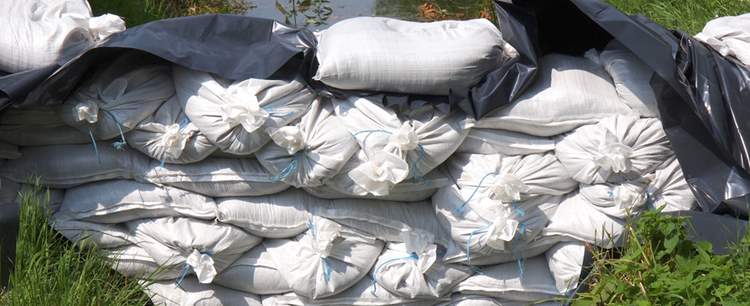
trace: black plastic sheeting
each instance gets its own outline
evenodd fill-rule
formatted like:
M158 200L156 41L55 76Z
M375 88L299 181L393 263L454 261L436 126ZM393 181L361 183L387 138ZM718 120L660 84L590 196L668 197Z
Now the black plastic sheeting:
M659 108L664 127L683 169L687 180L703 211L747 216L750 190L750 142L750 104L742 102L750 100L750 70L734 59L724 57L685 33L666 29L642 16L628 16L608 4L595 0L563 0L557 1L541 0L503 1L495 0L498 19L504 38L519 51L519 57L489 74L485 82L472 90L473 104L478 115L511 102L523 92L534 80L538 58L552 52L579 55L591 48L600 48L612 39L616 39L655 71L657 75L650 81L659 99Z
M186 67L215 74L228 79L268 78L286 64L298 62L298 66L302 67L305 54L316 43L313 35L309 30L289 28L269 19L235 15L203 15L154 21L114 35L109 39L70 61L35 70L8 75L0 77L0 109L12 104L17 107L60 104L90 70L98 65L105 65L124 52L138 50Z

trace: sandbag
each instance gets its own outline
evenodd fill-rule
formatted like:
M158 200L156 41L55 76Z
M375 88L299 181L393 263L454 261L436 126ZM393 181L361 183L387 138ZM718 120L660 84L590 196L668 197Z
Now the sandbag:
M134 244L111 249L102 249L103 255L112 261L112 268L124 276L151 280L155 281L166 280L173 280L179 278L182 272L181 268L175 267L170 268L160 267L143 248Z
M637 216L646 205L649 199L647 192L648 178L635 181L629 181L617 184L610 183L602 184L588 185L582 184L579 189L579 194L596 209L611 217L623 219L630 217Z
M652 174L645 177L650 180L650 184L646 188L649 198L649 202L651 206L658 209L661 208L663 212L688 211L697 209L698 207L695 197L684 177L684 175L678 160L674 159Z
M618 246L622 243L622 237L624 230L625 220L608 216L604 213L598 210L580 194L572 194L561 203L554 214L550 219L549 224L544 230L544 235L557 235L571 238L576 240L590 243L605 248L610 248Z
M69 188L87 183L111 179L132 179L145 173L148 167L149 159L142 154L133 150L118 150L106 143L98 142L95 149L90 145L71 145L24 147L20 149L22 157L14 160L9 160L0 170L0 176L5 177L13 181L21 183L26 182L30 179L38 178L41 184L53 188Z
M484 154L500 154L508 156L538 154L553 151L555 147L555 142L552 138L534 136L526 134L502 130L482 129L472 129L456 152L459 153Z
M310 197L300 190L291 190L281 193L267 196L249 197L230 197L217 199L218 219L221 222L235 225L254 235L266 238L290 238L302 233L308 229L309 216L306 206Z
M262 295L280 294L292 291L273 260L271 255L262 244L255 247L238 259L214 278L214 283L232 289Z
M543 195L564 195L575 189L578 184L568 176L566 170L553 154L534 154L523 156L505 156L498 154L487 155L477 154L454 154L446 163L447 170L456 181L455 185L445 188L459 188L465 196L459 199L458 206L464 206L473 200L480 201L488 199L506 204L516 202Z
M486 198L482 200L469 198L474 191L470 188L459 189L453 186L439 190L433 197L433 201L439 221L445 231L448 232L457 245L465 250L465 261L470 264L479 264L472 259L476 257L488 256L497 260L505 258L512 260L522 256L527 245L539 237L549 220L553 216L563 197L547 195L532 198L527 200L506 204ZM492 256L501 254L506 256Z
M490 266L481 267L477 273L460 283L454 288L454 292L459 292L465 294L474 294L516 301L531 302L558 297L564 293L558 290L547 263L545 256L538 256L519 262L514 262Z
M357 189L376 196L386 196L396 184L409 179L418 179L434 169L448 158L457 148L466 136L472 123L467 123L466 114L458 111L449 112L423 101L413 101L405 107L411 111L399 113L383 104L382 96L362 97L355 96L344 100L333 99L336 114L352 136L357 140L362 150L364 161L345 174L355 184Z
M585 184L595 184L607 182L617 183L622 181L638 179L654 170L673 156L669 141L659 120L654 118L648 118L640 119L635 116L615 116L604 119L599 123L582 127L569 134L562 136L556 147L555 154L573 179Z
M451 92L467 92L470 87L478 83L486 74L503 62L503 44L502 35L495 25L485 19L478 19L463 21L452 20L426 23L412 22L380 17L357 17L338 22L319 35L316 55L319 66L314 78L332 87L349 90L362 90L437 95L447 95Z
M263 242L283 277L296 294L314 299L318 299L335 295L347 289L363 278L372 267L383 248L383 242L353 229L342 226L332 221L317 217L313 217L310 221L309 230L292 240L283 239L267 240Z
M145 119L135 127L135 129L126 135L126 140L130 146L152 158L167 163L176 163L180 164L197 162L206 158L214 152L217 148L184 114L176 97L174 96L168 100L151 116Z
M169 217L187 217L201 219L212 220L217 217L217 207L214 199L171 187L161 187L151 184L145 184L127 180L108 180L110 181L92 183L72 188L67 190L59 214L63 214L77 220L99 223L119 223L146 218Z
M227 305L238 306L262 306L261 301L258 296L248 293L225 288L221 286L213 284L201 284L198 279L192 276L187 276L178 285L173 281L165 281L149 283L144 283L145 291L149 296L154 305L175 306L223 306Z
M257 158L261 165L274 175L274 179L296 187L312 187L322 185L325 180L335 176L352 156L356 153L358 146L354 138L343 127L340 119L335 116L330 101L316 99L308 111L297 124L280 128L271 135L273 141L256 153Z
M17 108L8 108L0 112L0 140L12 144L19 146L38 146L51 145L84 144L91 142L91 137L68 125L60 118L56 107L40 106L39 107L16 109Z
M104 249L121 247L131 245L137 243L136 237L130 233L126 227L121 224L104 224L73 220L64 215L56 214L52 218L52 225L55 230L71 241L79 245L88 246L94 246L98 248Z
M566 242L560 243L548 250L545 255L550 272L555 282L555 285L559 292L567 295L578 287L583 268L586 248L582 242L576 241L574 242Z
M473 252L464 245L455 243L448 248L444 257L445 263L460 264L475 266L483 266L494 265L511 262L517 262L525 258L530 258L541 255L558 243L565 241L571 241L574 239L555 235L550 235L543 233L531 241L518 240L513 243L514 250L510 252L496 252L485 254L481 254Z
M263 306L392 306L432 306L437 302L433 299L427 300L415 300L402 297L393 294L381 287L376 283L372 283L370 279L364 278L345 291L334 296L320 299L312 299L293 293L278 295L265 296L263 299Z
M304 190L319 198L334 199L352 198L373 199L389 201L413 202L426 200L436 192L438 188L452 184L450 178L445 175L441 169L436 169L428 173L417 178L407 179L397 184L391 186L387 195L374 195L358 185L350 176L351 171L366 162L366 156L364 156L364 151L360 150L348 161L342 169L339 174L328 180L323 185L314 187L305 187Z
M378 259L371 273L373 279L383 288L396 295L412 299L436 299L448 295L454 286L473 274L473 270L468 266L452 264L445 264L431 233L415 231L403 232L405 243L389 243L386 249Z
M62 64L60 60L69 59L77 55L113 34L125 30L125 22L118 16L109 13L94 18L87 0L7 0L0 3L0 18L5 24L0 30L0 71L13 73L40 68L55 64Z
M253 236L234 226L189 218L168 218L145 219L137 220L126 223L127 227L135 236L138 242L160 266L173 267L182 267L186 273L196 274L200 282L206 284L211 283L216 274L222 271L247 251L261 242L261 238Z
M152 160L148 169L141 179L154 184L171 186L208 196L215 197L256 196L278 193L290 187L286 183L274 180L272 175L254 159L220 158L208 158L198 163L188 164L163 164L158 161Z
M275 80L251 79L231 83L230 81L217 78L205 72L190 70L180 66L174 66L173 70L178 99L187 116L207 138L225 152L235 154L249 154L258 150L270 140L269 134L293 121L304 114L314 98L314 93L307 88L304 82L300 78Z
M307 206L311 214L335 221L337 223L354 228L374 236L383 241L396 242L404 242L402 232L407 231L418 231L434 233L435 242L446 247L451 243L450 237L440 235L442 230L436 218L432 205L428 202L403 203L377 200L355 199L340 199L342 200L322 201L307 200Z
M158 109L160 105L174 95L174 84L172 80L169 66L157 64L150 64L141 66L132 64L144 55L132 52L121 56L112 63L97 71L74 92L61 106L60 115L65 123L99 140L107 140L119 137L124 142L124 134L135 128L137 124L151 115Z
M706 23L702 31L695 36L695 38L706 43L723 56L728 56L735 57L745 65L750 67L750 29L750 13L737 16L731 16L719 17Z
M595 123L603 118L619 114L631 114L632 110L621 101L610 78L601 66L589 59L558 54L550 54L541 58L537 73L537 80L520 96L511 104L491 112L476 123L476 128L498 129L519 132L539 136L552 136L567 132L583 125Z
M618 41L612 40L599 55L599 60L614 82L617 93L623 102L635 112L643 117L658 117L659 114L656 95L650 84L650 79L656 75L654 71L643 63L638 57L623 46Z

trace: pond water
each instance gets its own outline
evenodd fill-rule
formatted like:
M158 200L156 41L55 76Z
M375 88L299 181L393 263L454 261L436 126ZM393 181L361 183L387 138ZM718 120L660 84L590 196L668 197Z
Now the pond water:
M311 29L323 29L343 19L360 16L381 16L398 18L406 20L427 21L446 19L466 19L484 17L491 18L492 10L491 0L349 0L246 0L250 7L245 15L274 19L296 27L306 26Z

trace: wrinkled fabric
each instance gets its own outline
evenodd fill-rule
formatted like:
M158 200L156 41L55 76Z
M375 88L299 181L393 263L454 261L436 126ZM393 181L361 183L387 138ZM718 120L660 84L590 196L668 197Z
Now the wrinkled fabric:
M523 267L519 267L519 263L513 262L490 266L481 267L478 273L461 282L454 288L454 292L459 292L465 294L474 294L499 298L515 301L530 302L557 297L563 293L558 290L554 279L546 262L546 258L542 255L527 259L520 263Z
M314 299L318 299L336 295L355 284L358 280L364 277L374 264L384 245L382 241L360 233L355 230L344 227L332 221L318 217L313 217L310 221L309 231L291 240L267 240L263 242L286 281L297 295Z
M254 235L266 238L290 238L302 233L308 228L308 221L310 217L307 211L308 197L302 190L291 190L286 192L266 196L244 197L226 197L217 199L218 211L218 221L234 225L244 229Z
M663 212L689 211L697 209L698 206L694 195L685 179L683 172L677 159L674 159L662 168L658 169L651 175L646 176L651 181L646 188L649 198L649 204L656 209L661 208Z
M533 136L526 134L501 130L485 129L475 129L470 131L466 138L456 152L460 153L481 154L500 154L509 156L520 155L539 154L555 150L555 142L553 138Z
M255 247L238 259L214 278L214 283L232 289L262 295L280 294L293 291L283 277L277 265L273 260L271 253L270 254L262 244Z
M218 78L208 73L192 70L178 66L173 67L177 97L187 117L206 137L223 151L231 154L244 155L254 153L272 139L268 136L303 115L308 109L314 98L314 94L299 77L275 80L271 79L249 79L233 82Z
M0 70L12 73L35 69L55 64L59 64L79 54L115 33L125 31L125 23L121 17L109 14L93 17L89 3L84 0L59 0L54 1L40 0L12 0L0 2L0 17L5 23L0 32Z
M258 160L273 176L275 180L283 182L296 187L313 187L322 185L324 181L333 177L341 170L349 159L355 154L358 147L356 141L342 126L341 119L335 116L331 101L318 99L311 106L308 112L302 117L298 123L279 130L280 133L275 136L271 136L274 142L267 145L255 154Z
M19 146L36 146L53 145L84 144L92 142L90 136L74 128L67 125L60 117L55 107L34 107L21 109L9 108L0 112L0 140Z
M162 104L175 94L174 87L169 66L163 65L133 65L134 58L141 54L130 53L122 56L110 64L94 73L92 77L79 86L73 95L63 103L60 115L64 122L86 134L90 134L98 140L107 140L119 137L132 130L142 121L153 114Z
M565 199L558 207L554 215L550 218L548 226L544 230L544 234L549 235L558 235L593 244L605 248L611 248L621 245L626 221L622 219L609 216L595 207L580 194L572 194Z
M750 66L750 14L743 15L720 17L707 22L701 33L695 34L695 38L709 45L723 56L727 56L736 58L742 62L745 66Z
M137 125L135 129L126 135L127 144L152 158L167 163L194 163L205 159L217 149L184 114L176 97L175 95L160 107L154 114Z
M623 102L635 112L644 117L659 117L657 99L656 94L650 83L651 78L655 76L655 72L647 66L634 54L624 47L617 41L613 39L599 55L599 60L614 82L617 93Z
M665 161L670 159L673 154L669 141L658 119L650 118L639 119L633 116L616 116L607 118L595 125L584 126L567 135L561 137L556 147L555 154L567 170L570 176L581 183L588 184L610 182L614 183L637 179L653 171Z
M177 306L222 306L226 305L249 306L261 306L261 299L256 295L223 287L213 284L202 284L195 276L188 276L183 279L178 287L173 281L165 281L149 283L144 283L144 290L151 298L154 305Z

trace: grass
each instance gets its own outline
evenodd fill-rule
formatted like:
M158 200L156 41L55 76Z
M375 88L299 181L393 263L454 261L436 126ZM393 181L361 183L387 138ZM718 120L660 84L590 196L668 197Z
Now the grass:
M24 191L19 195L21 203L19 231L16 249L15 267L9 281L9 290L0 293L0 305L19 306L37 305L41 306L130 305L145 305L149 303L149 298L142 291L136 280L125 278L110 268L110 262L93 248L79 248L54 231L48 222L47 203L39 203L41 194L49 195L41 187L34 190Z
M249 7L244 1L240 0L89 0L95 15L110 13L124 17L128 28L156 20L173 17L217 13L244 13Z
M706 22L717 17L737 15L750 12L750 0L608 0L606 1L623 11L629 14L643 14L658 23L670 29L679 29L694 35L701 31Z
M624 247L618 250L595 251L595 257L590 290L579 294L573 305L747 305L750 294L750 232L735 246L729 255L713 255L711 243L705 242L693 242L687 239L688 231L684 224L686 220L681 217L666 216L654 211L643 213L636 224L627 225L628 235Z

